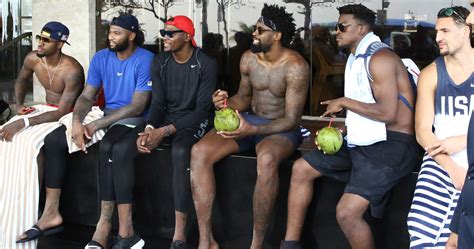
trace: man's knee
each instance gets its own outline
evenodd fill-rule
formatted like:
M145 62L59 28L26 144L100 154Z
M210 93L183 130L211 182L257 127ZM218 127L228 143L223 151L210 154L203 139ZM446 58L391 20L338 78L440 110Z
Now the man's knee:
M108 143L105 144L106 147L110 146L112 149L113 156L113 160L115 160L122 161L132 157L133 159L138 154L138 150L137 150L135 141L132 139L121 139L114 144ZM108 152L106 151L102 151L101 149L101 152Z
M172 156L174 159L178 159L183 160L186 158L189 158L191 151L191 146L187 144L182 144L176 143L178 144L172 144Z
M268 152L264 152L266 153L259 153L257 156L257 177L260 179L270 179L277 176L278 174L278 166L280 162L279 161L278 157L272 153Z
M310 165L309 164L305 159L301 158L299 158L299 159L295 161L292 167L292 174L291 181L294 182L301 182L312 181L321 176L321 173L319 172Z
M54 147L60 144L63 144L66 139L65 128L65 126L64 125L54 130L45 137L44 142L45 145L50 147Z
M211 155L212 151L210 149L205 143L201 143L199 142L195 144L194 144L191 150L191 170L196 169L194 170L198 170L202 167L206 167L211 164L211 167L215 162L212 160Z
M100 154L108 154L112 152L114 148L116 141L115 137L113 135L115 130L119 128L118 126L115 126L111 128L107 132L103 138L100 142L99 148Z
M346 201L341 201L337 204L336 211L336 218L339 224L349 224L359 220L363 218L363 215L365 211L364 206L366 205L359 204L361 203Z

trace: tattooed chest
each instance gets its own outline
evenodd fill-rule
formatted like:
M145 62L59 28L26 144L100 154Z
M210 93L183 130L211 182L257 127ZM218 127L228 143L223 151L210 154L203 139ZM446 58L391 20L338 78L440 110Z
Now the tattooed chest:
M252 87L256 91L270 91L273 95L278 96L284 96L286 89L285 70L281 67L271 69L267 69L263 67L258 67L251 71L249 77Z

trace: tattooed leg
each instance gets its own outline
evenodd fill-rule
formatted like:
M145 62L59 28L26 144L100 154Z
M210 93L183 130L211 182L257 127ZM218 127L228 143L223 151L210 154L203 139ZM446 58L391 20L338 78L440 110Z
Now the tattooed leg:
M101 204L101 213L100 218L93 236L92 239L93 240L99 243L104 246L107 246L108 236L110 232L111 228L111 220L114 209L115 203L114 201L102 201Z
M258 175L253 197L253 212L254 218L253 237L251 249L262 249L264 237L268 225L268 221L277 195L278 187L278 162L273 162L272 156L264 155L258 155L257 169Z
M254 218L253 237L251 249L262 249L264 238L268 223L278 191L278 186L279 182L278 175L278 166L282 160L290 156L293 152L293 147L290 141L284 137L276 135L272 135L264 139L256 146L257 158L257 181L254 192L253 199L253 212Z

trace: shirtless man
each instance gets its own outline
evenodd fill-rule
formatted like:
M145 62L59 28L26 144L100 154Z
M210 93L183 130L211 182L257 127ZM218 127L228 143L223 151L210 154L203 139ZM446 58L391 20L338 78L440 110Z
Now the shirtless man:
M84 74L82 66L73 58L62 53L62 48L68 37L69 31L67 27L58 22L49 22L42 29L40 34L36 36L38 43L38 49L28 54L25 59L15 85L16 102L18 116L12 118L9 123L0 128L0 173L0 181L4 185L0 189L0 201L3 205L2 213L9 214L10 219L0 219L0 244L10 249L21 248L27 249L36 248L34 241L23 245L15 244L18 231L24 230L35 222L37 214L39 185L37 179L42 177L42 166L39 150L43 145L44 139L48 133L54 130L58 125L58 120L70 111L83 88L84 80ZM29 80L34 73L46 91L46 105L37 105L33 108L25 108L24 101ZM23 116L31 111L35 111L31 115Z
M240 86L237 94L227 100L227 92L218 90L213 94L213 101L216 108L220 109L226 105L239 112L240 126L235 132L217 132L213 130L207 133L205 137L192 147L191 176L193 196L196 209L200 234L199 249L219 248L212 235L211 226L211 214L215 192L215 185L213 165L227 155L253 149L257 152L257 169L258 175L254 193L253 206L254 219L252 249L262 248L263 241L269 218L278 190L278 165L284 159L290 156L302 141L299 126L306 97L308 86L309 67L305 60L296 52L286 48L291 40L295 29L292 14L288 14L283 7L265 4L261 16L257 21L253 35L254 39L251 51L244 52L240 65L241 79Z
M28 81L34 73L46 91L46 104L58 107L57 110L46 112L37 116L25 119L20 119L4 126L0 131L0 138L10 142L14 135L26 126L31 126L48 122L57 121L61 117L70 112L77 98L83 89L84 79L84 74L82 66L72 57L62 53L61 49L66 42L70 31L66 26L58 22L48 22L42 29L40 34L35 37L38 43L38 49L29 53L26 57L15 84L16 108L19 115L27 114L33 110L24 106L24 101L28 85Z
M382 44L379 38L372 32L375 20L375 13L363 5L354 4L338 7L340 16L336 28L337 43L339 47L350 49L351 54L346 65L344 97L323 102L327 107L324 116L347 110L346 120L347 136L341 149L335 155L327 155L319 150L310 152L294 162L288 200L288 219L285 240L282 244L282 249L301 249L299 242L307 210L313 195L314 180L322 176L331 177L347 183L344 193L336 206L336 218L352 248L375 248L371 231L363 216L369 206L372 216L382 218L388 192L402 178L411 172L419 153L414 133L414 94L404 65L399 57L389 49L383 48L368 56L368 68L364 59L372 44Z

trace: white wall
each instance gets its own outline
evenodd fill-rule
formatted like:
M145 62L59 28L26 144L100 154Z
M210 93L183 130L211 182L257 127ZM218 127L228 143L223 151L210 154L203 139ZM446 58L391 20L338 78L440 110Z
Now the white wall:
M33 0L32 15L33 25L32 27L33 37L39 33L44 24L50 21L59 21L68 27L70 31L70 35L68 41L72 46L65 44L63 47L63 52L75 58L84 68L86 76L90 60L95 52L96 44L95 40L96 38L96 9L95 0ZM35 77L33 87L34 102L45 102L45 93L43 88ZM36 42L33 38L33 49L35 50L37 46Z

